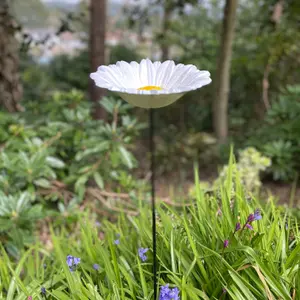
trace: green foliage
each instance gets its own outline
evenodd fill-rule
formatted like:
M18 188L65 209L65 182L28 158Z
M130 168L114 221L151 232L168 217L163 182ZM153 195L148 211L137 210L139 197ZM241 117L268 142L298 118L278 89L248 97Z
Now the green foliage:
M133 61L140 61L141 59L140 55L137 53L135 49L132 49L124 45L120 44L121 45L117 45L111 48L110 53L110 63L114 64L115 62L123 60L128 62Z
M54 211L64 214L78 205L85 197L86 188L92 185L102 190L109 186L110 190L128 192L139 187L141 183L127 172L138 165L132 153L135 140L144 125L128 115L131 107L123 101L113 98L105 98L100 102L108 112L108 118L107 122L91 119L91 105L84 97L82 93L72 89L69 93L57 92L39 103L35 101L27 102L24 112L17 115L11 115L7 113L1 113L0 132L1 149L0 154L0 188L8 198L3 203L9 199L18 199L21 192L30 196L31 201L25 203L28 207L28 217L31 210L42 206L46 215L53 215ZM12 235L12 228L1 227L5 223L3 218L9 218L8 215L0 215L0 230L5 237L5 241L10 239L20 250L24 244L19 241L16 235ZM36 218L28 218L28 230L34 228ZM23 223L14 223L14 230L22 230ZM11 222L16 216L10 215ZM27 217L27 209L23 213Z
M79 52L76 56L72 57L68 55L61 55L54 58L48 66L48 74L53 85L55 89L60 90L67 91L71 89L76 89L84 91L88 90L88 81L89 79L87 75L90 73L89 65L89 55L87 50Z
M271 168L269 169L275 180L293 180L300 168L299 152L300 138L300 88L299 84L294 86L289 86L284 90L282 92L278 99L268 111L262 126L255 131L255 135L248 141L248 143L256 146L262 153L271 158L272 162ZM264 144L260 142L264 140Z
M264 156L253 147L249 147L239 152L239 159L235 167L231 171L233 180L237 180L237 175L242 184L247 192L252 192L257 191L261 186L260 173L266 171L271 165L271 161L268 157ZM218 178L215 184L219 184L219 182L224 182L228 177L228 173L231 165L225 165L222 169Z
M249 147L239 151L239 158L233 167L231 164L223 166L219 173L218 177L212 184L208 182L201 182L202 189L208 192L216 191L219 196L220 192L219 188L221 185L227 184L226 180L228 179L229 173L231 173L229 179L233 181L231 195L235 195L236 191L235 182L240 181L245 194L252 193L257 194L262 184L260 177L261 173L265 172L271 165L271 161L268 157L264 156L258 151L254 147ZM192 198L196 198L196 186L192 186L190 189L189 194Z
M288 211L276 206L271 197L263 207L256 198L246 201L240 182L236 180L236 193L232 204L229 197L233 183L231 179L234 165L230 164L225 185L219 186L221 193L221 199L219 203L215 198L204 194L196 176L196 200L188 208L175 209L169 206L161 204L157 211L158 224L157 229L157 253L159 265L159 286L168 284L179 287L181 300L230 298L235 300L248 299L292 299L294 294L300 289L299 274L299 233L297 221ZM7 300L21 300L29 296L40 297L41 287L45 287L47 299L142 299L153 299L152 273L151 212L148 205L141 201L139 215L132 217L120 216L116 224L104 221L99 228L84 218L80 233L69 235L63 231L59 234L52 232L53 250L45 250L39 244L23 254L19 263L12 262L2 250L0 256L0 295ZM82 258L75 272L70 272L66 263L67 254ZM252 222L253 231L245 227L248 216L257 209L261 209L262 219ZM138 247L149 248L146 261L142 262L138 255ZM235 232L236 222L241 222L241 229ZM224 240L229 240L228 247L224 248ZM94 264L99 264L99 270L92 269ZM117 246L114 242L117 238L121 241ZM104 235L104 239L99 239L100 234Z
M38 204L32 204L33 200L29 193L16 193L12 196L13 195L5 195L2 191L0 194L0 239L2 243L6 245L6 248L9 253L15 256L19 254L18 250L33 243L34 239L33 235L34 225L37 220L43 218L42 210L42 206Z
M182 170L191 169L194 162L198 161L203 166L208 166L214 156L212 152L215 152L216 140L212 135L204 132L194 132L184 133L178 132L176 126L170 126L161 130L161 136L157 142L156 152L157 156L156 157L158 164L158 173L168 173L176 171L181 172Z
M20 53L20 62L21 76L23 87L24 94L23 95L23 102L30 101L34 99L41 99L50 93L55 87L53 84L50 76L46 66L37 64L29 55L24 53Z

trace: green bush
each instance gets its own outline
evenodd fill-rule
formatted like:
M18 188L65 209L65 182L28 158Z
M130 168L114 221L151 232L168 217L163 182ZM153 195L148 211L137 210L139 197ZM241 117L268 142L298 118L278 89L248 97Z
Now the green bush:
M216 140L214 136L205 132L194 132L192 131L183 133L178 131L177 126L168 126L168 127L161 129L160 135L157 139L156 145L156 157L158 164L158 173L162 174L165 173L174 173L176 171L180 174L187 170L192 169L193 163L198 162L203 166L208 166L217 155L216 152Z
M271 165L271 160L267 157L264 156L253 147L249 147L245 149L240 151L239 152L239 157L238 161L235 166L232 170L232 177L234 181L237 180L237 175L242 183L246 191L250 192L254 192L258 190L261 186L260 173L266 171ZM229 165L225 165L220 172L219 177L216 181L215 185L219 185L219 182L223 182L227 179L230 166Z
M198 181L196 179L196 200L187 207L175 209L165 204L159 204L157 211L157 246L159 285L169 284L172 288L176 286L180 291L181 299L189 300L200 299L294 299L300 288L299 254L300 250L298 224L295 218L289 215L289 211L276 206L271 197L263 207L255 197L247 202L240 182L236 180L236 191L232 205L230 198L233 183L231 179L234 165L229 165L226 184L219 186L221 199L220 203L215 198L204 194ZM0 256L0 271L1 275L0 290L1 299L14 300L22 300L29 296L37 299L42 297L42 291L48 299L72 299L76 300L93 299L153 299L151 210L149 204L140 200L139 213L136 217L121 215L117 223L103 221L100 227L84 218L80 232L67 233L63 230L59 233L52 233L53 249L45 250L39 243L24 254L19 262L11 261L2 249ZM66 261L68 254L81 259L79 263L70 270ZM137 253L140 247L148 249L144 256Z
M128 116L128 111L132 108L123 101L113 98L105 98L100 102L108 112L108 118L107 122L91 119L91 106L80 91L73 90L67 93L57 92L42 102L28 101L24 112L17 115L1 113L0 130L1 149L0 154L0 188L7 197L18 198L20 193L29 194L31 199L28 204L29 210L41 204L44 216L60 213L62 214L79 204L86 198L86 188L91 185L100 190L107 188L112 191L131 192L144 184L136 179L128 172L138 165L132 153L136 137L144 126L135 118ZM11 235L11 228L2 227L4 216L0 216L0 233L7 237L3 240L19 245L24 245L13 238L17 235ZM28 220L30 228L34 228L36 217ZM20 222L14 222L15 229L22 229ZM17 219L20 217L11 215L11 219ZM4 218L10 218L6 214Z
M234 197L236 190L235 181L241 181L243 190L248 198L248 195L253 193L257 195L259 191L262 184L260 176L262 172L265 172L271 165L271 160L263 155L253 147L249 147L239 151L238 160L232 168L231 164L223 166L219 173L218 177L213 183L205 182L201 182L202 188L207 192L216 191L218 196L220 196L220 186L225 184L230 172L231 172L229 179L233 181L231 195L231 197ZM197 197L196 196L196 186L192 186L189 191L189 195L193 198Z
M288 86L282 93L277 101L273 103L266 116L263 125L256 129L256 131L252 132L252 137L249 139L248 144L257 147L257 149L272 160L272 165L269 170L275 180L293 180L300 169L300 97L300 85L296 85L294 86Z

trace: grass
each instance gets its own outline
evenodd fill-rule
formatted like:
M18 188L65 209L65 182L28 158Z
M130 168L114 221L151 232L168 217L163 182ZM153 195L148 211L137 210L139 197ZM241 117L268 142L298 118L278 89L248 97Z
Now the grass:
M204 194L196 172L195 176L196 198L191 206L179 209L161 203L157 210L158 219L157 236L157 250L159 266L159 286L167 284L180 289L181 300L196 299L300 299L300 274L299 263L300 259L299 226L297 219L289 214L289 210L276 205L271 197L264 204L254 197L246 197L238 178L232 178L233 162L231 162L226 182L214 196ZM34 299L67 299L82 300L95 299L99 300L126 299L153 299L151 220L150 204L140 201L140 215L132 217L121 214L116 224L104 220L99 228L83 218L80 234L71 235L63 229L59 232L52 232L53 251L48 251L38 244L26 251L18 262L12 261L2 247L0 257L0 299L15 300L23 300L30 296ZM240 222L243 228L249 215L257 208L261 209L262 219L252 223L253 231L247 228L234 233L236 223ZM65 259L69 254L82 259L75 272L70 272ZM142 262L138 255L138 247L149 248L146 261ZM46 296L41 295L41 287L46 287ZM99 263L100 268L97 272L92 266ZM228 248L224 248L224 240L229 240ZM99 232L104 233L104 239L99 238ZM120 245L113 242L119 237ZM234 186L235 192L231 193Z

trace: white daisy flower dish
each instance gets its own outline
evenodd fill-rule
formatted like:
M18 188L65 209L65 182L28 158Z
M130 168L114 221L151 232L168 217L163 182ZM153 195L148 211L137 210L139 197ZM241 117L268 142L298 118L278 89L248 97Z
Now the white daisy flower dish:
M157 108L166 106L176 101L187 92L201 88L211 82L210 73L207 71L199 70L196 66L192 65L176 64L171 59L162 63L158 61L154 62L148 59L144 59L139 63L134 61L129 63L124 61L120 61L115 64L104 66L100 66L96 72L90 74L90 78L95 81L95 84L99 87L104 88L117 93L126 101L135 106L146 108Z

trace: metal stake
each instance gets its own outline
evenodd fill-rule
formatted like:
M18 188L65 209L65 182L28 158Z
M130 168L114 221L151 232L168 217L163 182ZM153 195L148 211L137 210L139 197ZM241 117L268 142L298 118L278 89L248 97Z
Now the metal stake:
M152 228L153 262L153 278L154 298L152 299L156 300L157 298L157 265L156 244L156 215L155 194L155 153L154 132L154 110L150 107L149 114L149 148L151 156L151 167L150 165L151 173L151 192L152 214Z

